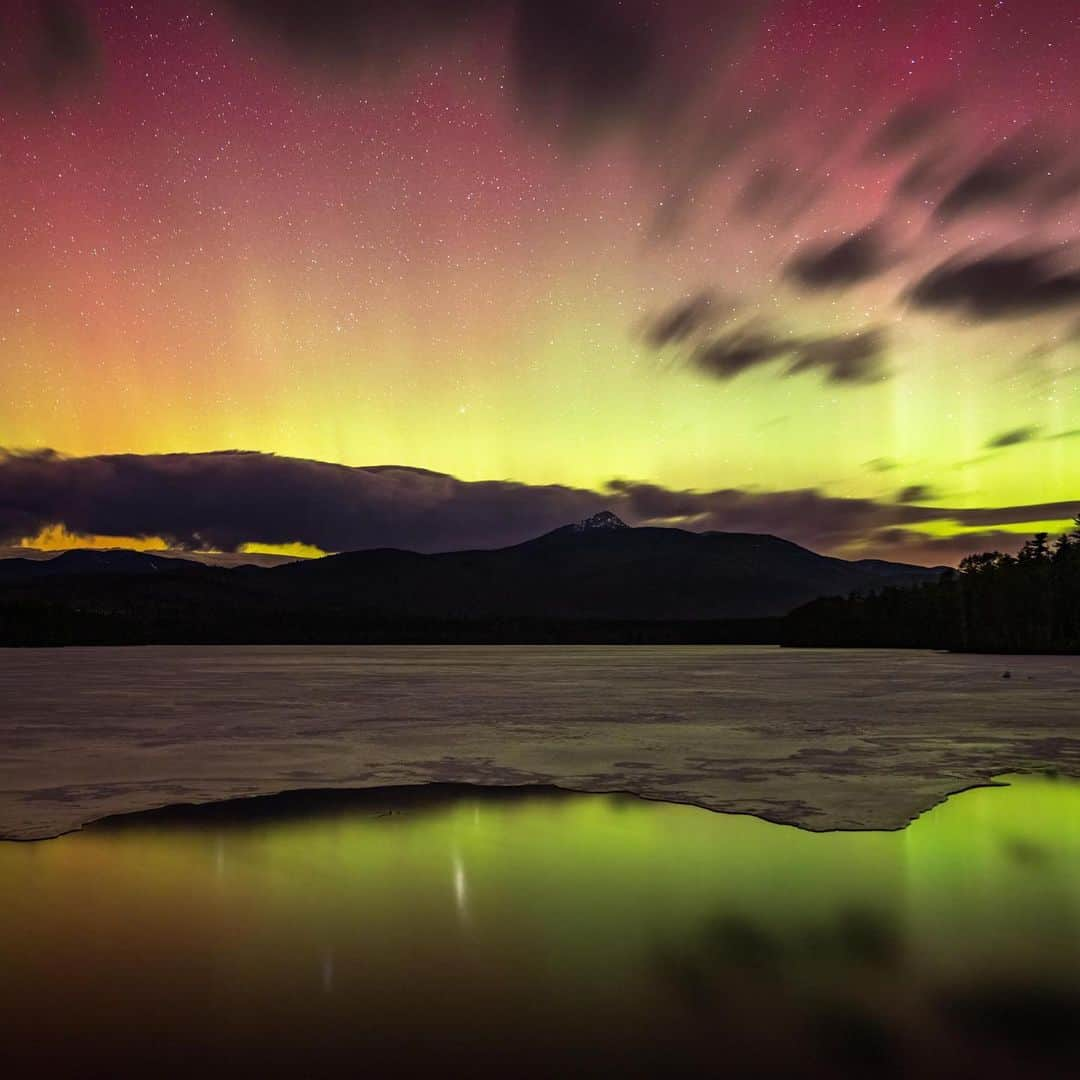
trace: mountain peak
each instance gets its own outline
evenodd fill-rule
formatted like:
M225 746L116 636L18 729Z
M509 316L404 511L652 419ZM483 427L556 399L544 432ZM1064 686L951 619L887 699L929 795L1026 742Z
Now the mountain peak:
M589 517L574 525L574 531L579 532L597 530L618 530L631 528L615 514L609 510L603 510Z

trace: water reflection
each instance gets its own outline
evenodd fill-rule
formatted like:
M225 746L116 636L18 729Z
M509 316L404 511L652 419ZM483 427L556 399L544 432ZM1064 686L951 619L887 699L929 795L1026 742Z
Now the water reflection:
M1080 1045L1080 784L1023 776L1004 787L974 790L948 801L901 832L812 834L754 819L610 796L445 787L361 793L320 792L121 818L52 842L0 845L0 1046L14 1066L41 1074L61 1067L86 1075L187 1074L205 1069L307 1075L358 1064L381 1071L548 1072L612 1067L639 1073L688 1065L761 1074L987 1075L1025 1069L1066 1074Z
M460 853L455 853L453 860L453 886L455 903L460 921L463 927L469 923L468 901L468 889L465 868Z

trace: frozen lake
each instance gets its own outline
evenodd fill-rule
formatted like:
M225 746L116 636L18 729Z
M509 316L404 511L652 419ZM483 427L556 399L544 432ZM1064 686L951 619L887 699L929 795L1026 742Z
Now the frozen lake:
M950 793L1008 771L1052 769L1080 776L1080 662L1074 657L986 657L913 652L784 650L770 647L177 647L0 651L0 836L25 839L55 835L106 815L164 805L302 788L359 787L445 782L509 785L552 784L578 791L631 793L755 815L812 829L897 828Z

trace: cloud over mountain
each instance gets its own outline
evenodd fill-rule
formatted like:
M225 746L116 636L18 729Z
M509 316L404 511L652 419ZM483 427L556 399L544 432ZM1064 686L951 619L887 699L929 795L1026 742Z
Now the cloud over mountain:
M246 543L275 544L304 543L329 551L390 546L425 551L501 546L525 540L608 507L632 524L674 526L691 529L772 533L827 553L900 541L887 539L887 530L942 522L984 530L1003 525L1070 519L1078 500L1029 506L963 509L829 495L814 488L767 492L741 489L681 490L627 480L612 480L600 490L496 481L462 481L446 474L402 466L356 467L242 451L189 454L65 456L49 450L0 452L0 544L17 542L56 525L77 536L160 537L179 548L232 551Z
M246 542L281 544L297 541L331 551L387 545L428 551L512 543L592 513L603 505L600 494L558 486L532 486L501 481L465 482L441 473L396 466L357 468L317 461L238 451L195 454L62 456L48 450L0 456L0 542L24 538L51 524L61 524L73 533L140 537L159 536L179 547L233 550Z

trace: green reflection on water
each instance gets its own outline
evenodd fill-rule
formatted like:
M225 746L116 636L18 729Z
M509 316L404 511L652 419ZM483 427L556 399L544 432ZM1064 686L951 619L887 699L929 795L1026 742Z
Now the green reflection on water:
M1080 784L1041 777L1013 777L1008 786L972 790L947 801L900 832L813 834L755 819L615 796L426 789L253 803L176 817L142 816L40 844L0 844L0 1002L8 1050L22 1063L108 1061L111 1076L130 1066L182 1072L205 1062L307 1071L345 1060L463 1070L613 1061L625 1069L692 1059L803 1073L868 1067L949 1072L1072 1054L1080 975Z

